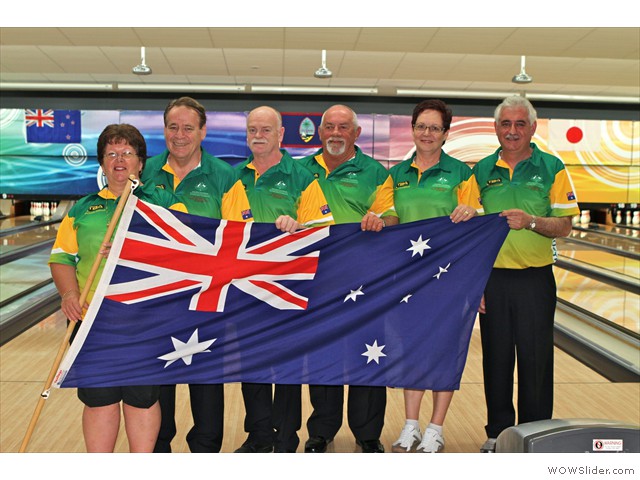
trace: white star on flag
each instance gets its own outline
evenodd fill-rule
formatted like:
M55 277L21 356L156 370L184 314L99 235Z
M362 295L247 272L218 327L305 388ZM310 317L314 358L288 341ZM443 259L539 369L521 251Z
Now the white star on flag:
M379 357L386 357L386 354L382 353L382 349L385 348L385 345L378 346L376 339L372 345L365 344L367 349L368 350L360 355L368 357L367 364L374 360L379 365Z
M440 275L443 273L448 273L448 268L450 267L450 263L448 263L446 267L439 267L439 272L432 277L439 279L440 279Z
M350 299L351 300L356 301L356 297L360 295L364 295L364 291L363 293L362 290L363 286L362 285L356 290L350 290L350 294L347 295L344 300L343 303Z
M198 329L196 329L186 343L183 342L174 337L170 337L176 350L157 358L161 360L166 360L167 362L164 367L165 368L181 358L186 365L191 365L193 355L200 353L209 352L208 347L216 341L216 338L202 342L199 342L198 337Z
M410 240L412 246L406 250L408 251L412 251L412 257L416 255L416 254L420 254L422 257L425 249L431 249L428 243L430 239L423 240L421 234L417 241Z
M413 294L409 294L402 298L403 299L399 302L402 303L408 303L410 297L411 299L412 295Z

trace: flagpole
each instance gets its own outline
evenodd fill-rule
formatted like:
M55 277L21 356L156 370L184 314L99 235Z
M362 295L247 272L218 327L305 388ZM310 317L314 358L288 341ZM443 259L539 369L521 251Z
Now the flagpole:
M61 343L37 405L19 450L19 453L24 453L32 435L41 412L43 410L45 402L48 398L53 380L67 348L73 331L77 321L70 321L63 339ZM132 174L130 175L126 186L120 198L115 211L110 221L105 235L102 244L110 242L114 231L130 194L136 188L139 183ZM101 263L104 258L102 254L98 253L95 259L80 297L79 303L82 307L85 303Z

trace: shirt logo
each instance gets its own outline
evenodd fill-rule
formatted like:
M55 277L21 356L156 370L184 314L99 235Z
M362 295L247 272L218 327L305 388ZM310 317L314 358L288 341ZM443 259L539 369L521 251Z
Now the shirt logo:
M164 190L166 189L166 186L163 184L157 184L156 187L157 188Z
M195 189L199 191L203 191L207 189L207 187L205 183L203 182L199 182L199 183L195 185Z
M242 218L243 220L247 220L253 217L251 209L247 209L249 210L244 210L241 212Z
M322 206L321 205L320 209L322 213L323 214L325 215L331 212L331 211L328 204L326 204Z
M106 209L105 208L105 205L101 204L96 204L98 205L92 205L88 207L87 211L89 212L93 212Z
M573 193L572 191L567 193L567 199L570 201L575 201L576 199L574 192Z
M402 182L397 182L395 186L396 189L401 188L409 187L410 183L409 181L400 181Z
M446 177L442 176L432 185L433 190L440 191L447 191L452 189L451 184L450 186L449 181Z
M487 180L487 186L491 186L495 185L500 184L502 183L502 179L498 178L499 179L491 179Z

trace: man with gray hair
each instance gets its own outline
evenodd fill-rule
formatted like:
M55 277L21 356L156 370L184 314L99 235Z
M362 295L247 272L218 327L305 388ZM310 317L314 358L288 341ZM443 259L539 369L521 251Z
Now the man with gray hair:
M385 226L398 224L398 220L393 207L393 187L389 172L378 162L363 153L355 144L361 132L355 112L349 106L335 105L324 111L319 132L323 147L312 155L300 160L317 178L330 206L336 224L359 222L363 230L380 231ZM384 423L386 404L386 387L350 386L347 411L348 422L360 449L365 453L381 453L385 450L379 439ZM307 423L309 438L305 445L305 453L324 453L341 426L343 417L344 386L322 385L309 385L310 397L314 410Z
M483 359L484 385L488 419L485 429L488 437L480 452L494 452L498 434L516 423L516 414L513 404L514 367L517 358L518 372L518 424L552 418L554 352L553 333L556 298L556 285L552 267L555 257L555 238L569 235L572 227L571 217L579 213L576 195L569 174L560 159L542 151L531 141L537 126L537 114L530 102L522 96L513 96L505 99L495 110L495 129L500 145L496 152L476 163L470 181L475 181L485 214L498 213L506 219L511 229L497 257L480 305L480 324Z
M268 106L262 106L252 110L247 117L247 143L252 153L248 159L237 166L237 172L247 194L255 221L269 223L273 222L280 231L292 233L301 228L328 224L332 222L331 212L318 182L310 172L292 158L286 150L280 148L284 133L281 116L278 111ZM299 443L297 432L301 425L301 385L277 384L273 389L271 384L242 382L242 391L246 414L243 428L248 434L246 441L234 452L241 453L295 452Z

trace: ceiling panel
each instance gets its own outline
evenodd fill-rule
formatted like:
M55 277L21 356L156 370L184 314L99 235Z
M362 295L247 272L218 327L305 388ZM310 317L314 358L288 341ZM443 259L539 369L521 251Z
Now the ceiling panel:
M488 28L388 28L374 27L320 28L316 27L212 28L107 27L103 28L4 28L0 30L0 78L3 82L36 81L85 81L103 83L133 82L144 83L193 83L212 82L226 84L325 86L376 86L387 94L393 94L396 88L440 88L469 90L485 88L495 91L559 92L581 94L640 95L640 28L532 28L510 27ZM131 74L131 68L141 62L141 46L146 47L146 63L154 70L151 76L139 77ZM510 79L520 71L521 55L526 55L526 71L535 81L526 85L514 85ZM317 79L312 75L321 65L321 52L327 49L327 67L334 73L331 79Z

